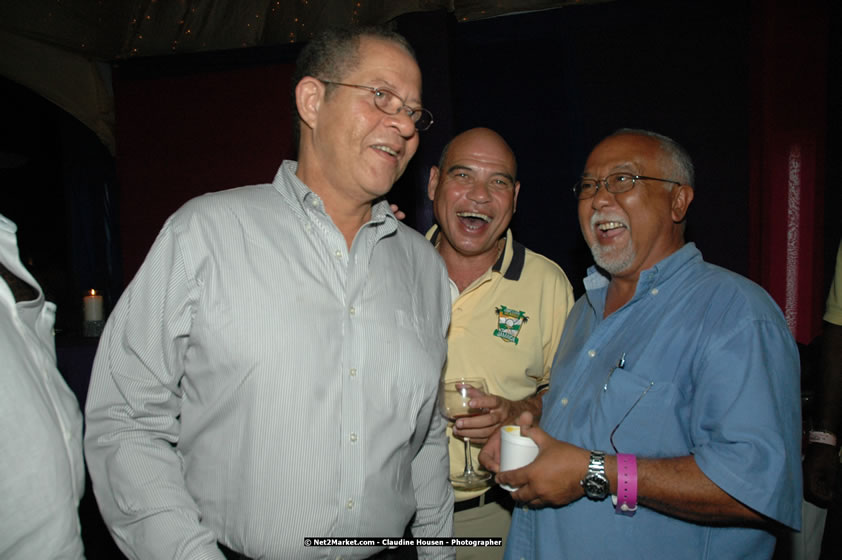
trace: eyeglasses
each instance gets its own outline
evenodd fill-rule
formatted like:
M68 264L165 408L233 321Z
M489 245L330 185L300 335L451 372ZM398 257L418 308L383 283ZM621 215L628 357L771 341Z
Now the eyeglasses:
M680 182L668 179L628 174L629 173L615 173L607 176L601 180L593 178L581 178L572 188L575 197L579 200L583 200L591 198L595 196L600 187L604 186L607 191L611 193L617 194L629 191L634 187L637 180L649 180L665 182L680 185Z
M619 453L614 441L615 434L619 428L632 411L646 395L654 385L654 380L652 380L629 408L610 432L609 441L615 453ZM616 365L612 367L609 371L603 386L603 391L608 391L609 383L616 370L620 369L620 370L624 369L626 361L626 353L624 352L620 357Z
M322 83L340 86L350 87L369 91L373 94L375 106L383 112L390 115L396 115L402 111L410 118L419 132L427 130L432 125L434 121L432 113L428 110L423 108L414 108L407 106L403 100L394 92L386 88L377 88L369 86L350 84L319 79Z

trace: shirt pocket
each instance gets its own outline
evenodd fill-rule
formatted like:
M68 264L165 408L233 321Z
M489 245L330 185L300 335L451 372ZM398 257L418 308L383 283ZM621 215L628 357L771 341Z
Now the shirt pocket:
M605 434L596 434L605 444L606 450L627 453L649 457L684 455L689 454L689 447L686 442L685 429L687 411L680 401L678 392L674 383L662 380L641 368L631 369L616 368L599 387L598 405L592 409L591 425L600 427Z

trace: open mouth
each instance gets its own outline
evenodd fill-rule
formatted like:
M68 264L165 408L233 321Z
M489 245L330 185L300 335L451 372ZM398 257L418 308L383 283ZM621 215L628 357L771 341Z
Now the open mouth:
M610 221L612 222L605 222L597 224L598 229L603 232L607 232L622 228L626 228L626 226L620 222Z
M371 147L375 148L373 149L379 150L393 157L397 157L398 156L398 152L391 148L387 146L383 145L375 145Z
M464 225L470 230L478 229L492 222L492 218L489 216L484 214L472 212L457 212L457 216Z

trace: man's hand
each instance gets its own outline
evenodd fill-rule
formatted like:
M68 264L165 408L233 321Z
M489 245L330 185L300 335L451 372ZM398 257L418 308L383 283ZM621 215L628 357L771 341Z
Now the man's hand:
M487 410L486 414L470 417L462 418L456 421L453 428L454 435L463 438L468 438L473 442L484 443L504 425L513 424L522 413L527 412L531 413L533 417L539 417L541 410L541 396L534 396L523 400L513 401L497 395L485 394L473 397L470 403L471 408L479 408Z
M833 490L836 473L839 463L839 456L835 446L826 445L813 443L807 446L803 468L804 480L804 496L806 500L817 506L827 508L833 497Z
M521 435L534 439L540 450L535 460L527 466L497 474L495 481L519 489L511 494L514 500L534 506L562 506L579 499L585 495L579 481L587 474L590 452L583 449L553 438L536 425L532 426L533 420L531 413L524 413L517 419L517 424L521 426ZM483 449L480 455L480 461L490 469L495 465L499 468L499 444L495 455L494 449Z
M391 211L392 211L395 216L399 221L403 221L405 219L406 215L403 211L400 211L398 205L391 203L390 206Z

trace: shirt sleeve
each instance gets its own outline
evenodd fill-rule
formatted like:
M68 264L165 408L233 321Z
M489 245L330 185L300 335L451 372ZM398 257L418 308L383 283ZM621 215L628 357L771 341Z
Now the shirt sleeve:
M449 440L446 432L447 422L434 405L429 427L422 446L412 463L412 471L417 507L416 515L412 527L413 537L451 537L453 533L453 491L449 478L449 459L448 448ZM451 305L448 296L449 290L449 281L442 263L441 284L442 303L441 308L441 337L445 339L450 320ZM450 547L418 547L419 559L444 559L455 558L455 550Z
M87 428L85 442L86 456L95 494L104 519L121 550L131 559L193 559L224 560L211 531L201 525L199 508L186 489L181 458L178 448L182 392L180 384L193 311L201 288L190 274L171 218L165 225L136 276L121 298L106 326L95 359L86 410Z
M826 305L826 310L823 318L826 322L838 325L842 325L842 242L841 240L837 254L835 268L835 272L827 300Z
M775 321L748 317L737 321L721 336L712 341L706 350L699 369L694 376L694 394L691 424L695 460L705 475L731 496L758 512L797 530L800 526L801 494L800 436L801 432L800 401L800 366L794 341L783 320Z
M542 378L537 385L549 384L552 365L567 317L574 303L572 287L565 275L559 270L557 279L554 283L551 303L552 309L541 311L549 314L550 322L549 337L545 339L543 350L543 361L544 365Z

